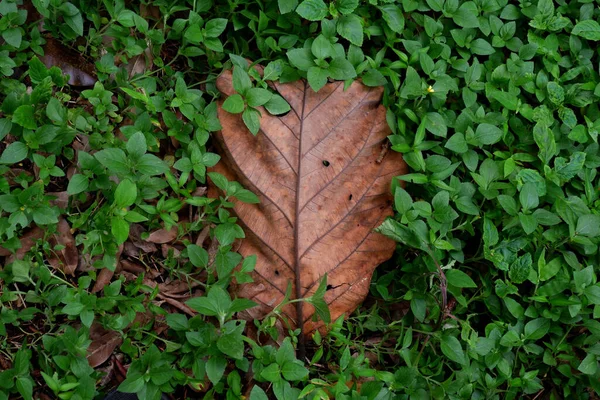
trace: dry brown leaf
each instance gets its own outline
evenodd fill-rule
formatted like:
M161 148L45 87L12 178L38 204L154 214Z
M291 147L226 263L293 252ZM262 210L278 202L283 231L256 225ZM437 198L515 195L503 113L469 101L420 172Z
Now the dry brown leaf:
M109 285L115 273L119 273L121 270L121 262L120 258L124 248L122 243L118 248L115 256L116 262L115 270L111 271L110 269L106 268L101 269L98 274L96 280L92 289L92 293L96 293L104 289L105 286Z
M52 236L49 240L52 247L59 245L63 246L63 248L48 255L48 261L53 268L63 271L64 274L69 275L73 275L78 265L79 259L79 254L75 243L75 239L71 233L71 229L67 221L62 217L57 224L57 233Z
M31 229L31 230L21 236L20 241L21 247L13 254L9 251L3 248L0 248L0 256L9 256L6 261L6 264L10 264L12 262L16 259L22 260L25 255L36 243L40 239L44 236L44 231L40 228L36 226Z
M119 333L112 331L108 331L107 333L92 341L87 351L87 359L90 366L94 368L104 363L112 354L116 347L122 343L122 338Z
M144 233L144 229L141 225L137 224L131 224L130 229L130 234L129 238L133 245L145 253L151 253L157 251L157 247L153 243L145 241L141 239L141 234Z
M102 268L98 273L96 280L93 287L92 288L91 293L96 293L103 289L105 286L109 285L114 275L114 271L112 271L107 268Z
M64 210L68 207L69 195L66 191L62 191L60 192L47 192L46 195L51 197L50 202L50 204L58 207Z
M21 177L25 178L30 177L32 176L32 172L24 169L18 168L13 168L11 169L5 173L5 177L7 180L10 186L16 185L18 184L16 180L17 178Z
M177 238L178 232L177 226L173 226L170 230L162 229L157 230L151 233L146 240L148 242L159 244L167 243L172 241Z
M390 185L392 177L405 173L406 166L399 153L391 153L377 162L390 130L385 119L386 109L380 104L383 88L368 88L357 81L344 91L344 82L329 83L316 94L304 80L285 84L273 83L273 87L288 101L292 109L286 116L274 117L261 108L260 132L254 137L246 128L240 114L229 114L219 106L218 115L223 128L217 137L225 160L214 169L232 180L237 180L260 197L260 204L247 204L236 201L234 210L246 232L246 238L238 251L245 257L255 253L258 258L253 283L240 285L237 295L253 299L259 306L249 310L248 318L260 318L281 302L289 282L293 282L295 298L305 298L315 292L322 277L328 273L328 289L325 295L333 319L352 312L367 295L372 274L376 266L390 257L395 249L395 242L373 231L387 216L392 215ZM293 324L303 327L305 334L323 325L310 321L315 309L311 306L298 302L299 307L285 309ZM226 71L217 79L217 88L226 95L234 94L231 71Z
M63 73L69 75L69 79L68 83L73 86L88 87L94 85L97 80L95 77L95 70L94 65L81 56L81 54L71 49L52 37L46 37L46 43L43 48L45 54L39 59L49 68L55 66L59 67Z

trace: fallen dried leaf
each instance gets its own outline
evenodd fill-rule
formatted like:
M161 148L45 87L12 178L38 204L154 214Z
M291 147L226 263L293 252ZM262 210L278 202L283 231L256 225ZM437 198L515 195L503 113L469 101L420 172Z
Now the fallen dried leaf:
M144 233L144 229L141 225L137 224L132 224L130 227L130 234L129 239L137 248L141 250L145 253L149 253L157 251L157 248L154 243L148 242L141 239L141 234Z
M10 186L16 185L18 184L16 180L17 178L21 176L24 178L31 177L32 175L31 171L28 171L24 169L18 168L13 168L11 169L5 173L5 177L7 180Z
M67 275L73 275L78 265L79 259L79 254L75 243L75 239L71 233L71 229L67 221L62 217L57 224L57 233L50 237L49 242L52 247L59 245L64 247L60 250L57 250L48 255L47 259L51 266Z
M122 243L118 249L116 255L116 266L114 271L109 270L111 269L105 268L101 269L97 276L95 283L91 290L92 293L96 293L104 289L104 287L108 285L111 281L116 272L119 272L121 268L120 264L121 264L120 258L124 247Z
M36 242L44 236L44 231L36 226L26 233L22 235L20 241L21 247L13 254L8 250L4 248L0 247L0 256L8 256L8 259L6 261L6 265L12 262L16 259L22 259L27 252L34 246Z
M66 191L63 191L59 192L47 192L46 194L51 197L50 202L50 204L58 207L64 210L68 207L69 196L67 192Z
M295 298L306 298L315 292L322 277L328 273L328 289L324 297L329 307L332 319L352 312L368 293L371 276L376 266L390 257L395 249L395 242L373 231L392 211L389 189L392 177L405 173L406 165L398 153L389 154L378 163L381 147L390 131L385 119L386 109L380 105L383 89L367 87L357 81L344 91L344 82L329 83L316 93L303 81L283 84L273 83L274 88L287 100L292 109L286 116L274 117L261 108L260 132L254 137L246 128L240 114L229 114L219 105L218 114L223 130L217 135L225 163L219 163L215 169L231 180L237 180L260 197L260 204L247 204L236 201L234 210L246 232L246 238L238 251L245 257L255 253L258 258L253 283L240 285L237 294L255 301L260 305L248 311L247 318L260 318L282 301L289 282L293 282ZM296 310L290 307L285 310L294 325L302 327L306 334L323 325L310 321L315 309L298 301ZM226 71L217 79L217 88L226 95L234 94L231 71Z
M162 244L170 242L177 238L178 232L177 226L173 226L170 230L162 229L157 230L151 233L145 241L153 243Z
M112 331L108 331L101 336L94 339L88 348L87 353L87 359L90 366L94 368L104 363L112 354L116 347L122 343L122 338L119 333Z
M93 287L92 288L91 293L96 293L102 290L106 285L110 284L111 281L114 275L114 271L112 271L106 268L104 268L99 271L95 282Z
M211 225L209 224L210 225L206 225L199 234L196 240L195 244L198 246L203 247L203 244L206 239L207 238L210 231Z
M69 75L69 79L68 83L73 86L86 87L93 86L97 80L94 76L95 72L94 66L90 63L77 52L66 46L59 41L51 37L46 37L46 43L43 48L45 54L39 59L49 68L55 66L59 67L63 73Z

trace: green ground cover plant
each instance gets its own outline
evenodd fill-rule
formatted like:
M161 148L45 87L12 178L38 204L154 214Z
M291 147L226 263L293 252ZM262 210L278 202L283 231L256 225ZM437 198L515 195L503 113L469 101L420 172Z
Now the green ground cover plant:
M600 395L600 266L599 77L600 10L596 1L510 0L226 0L0 0L0 252L0 399L97 399L116 387L144 399L159 399L162 392L174 398L279 399L594 399ZM229 284L249 282L257 258L238 255L234 242L244 235L231 212L231 197L251 204L257 197L238 183L206 171L220 161L211 138L218 129L216 76L235 66L239 89L222 107L242 116L251 134L260 128L258 105L277 115L289 112L289 105L266 85L269 79L287 83L304 77L315 91L331 80L361 80L366 86L383 86L391 151L402 153L411 171L392 183L396 214L377 229L398 242L396 256L376 270L369 297L354 314L331 322L329 333L309 338L304 359L295 352L298 330L274 345L276 315L253 323L238 319L236 313L254 306L252 302L229 295ZM209 174L225 195L215 199L205 194ZM245 61L250 59L266 67L262 78Z

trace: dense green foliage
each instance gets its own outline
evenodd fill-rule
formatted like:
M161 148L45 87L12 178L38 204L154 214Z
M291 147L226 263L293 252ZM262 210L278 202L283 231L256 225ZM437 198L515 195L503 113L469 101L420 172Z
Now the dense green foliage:
M41 393L63 399L94 399L119 384L117 364L131 364L119 389L137 393L141 399L159 399L159 392L172 393L174 398L281 399L397 399L591 398L600 393L600 286L598 282L600 230L599 176L600 78L597 72L600 11L595 1L421 0L228 0L101 0L34 0L29 8L20 0L1 0L0 5L0 193L0 243L7 255L0 277L0 399L37 397ZM397 214L378 229L399 242L397 256L378 269L366 304L346 321L334 321L329 335L309 341L307 360L296 359L294 335L275 348L247 333L249 325L234 314L253 305L245 299L232 299L226 289L232 280L248 282L256 258L242 259L232 244L244 235L229 211L229 197L255 203L254 194L216 174L211 178L228 196L210 200L203 192L208 169L220 160L211 148L211 132L217 131L215 78L225 68L236 67L238 91L223 107L241 114L251 132L259 131L258 105L275 114L286 113L289 105L268 90L265 79L291 81L304 77L316 91L328 81L361 79L367 86L384 86L392 150L403 153L411 173L397 178L392 188ZM142 254L136 259L157 282L173 279L188 283L195 297L186 303L199 314L191 317L162 305L159 289L143 276L117 274L99 290L91 290L105 270L114 271L121 256L120 246L132 239L132 223L148 232L176 227L182 246ZM71 87L58 67L47 68L40 60L48 37L63 42L95 65L98 81L86 90ZM92 325L98 324L123 338L113 370L93 369L86 359ZM63 217L70 224L82 260L74 278L48 262L65 247L50 240ZM215 247L209 250L194 242L206 226ZM46 232L33 245L25 237L36 225ZM256 327L274 336L274 315ZM263 79L244 60L252 60L266 67ZM151 64L133 74L127 65L147 61ZM53 201L61 190L69 194L68 202ZM9 254L23 247L27 252L16 259Z

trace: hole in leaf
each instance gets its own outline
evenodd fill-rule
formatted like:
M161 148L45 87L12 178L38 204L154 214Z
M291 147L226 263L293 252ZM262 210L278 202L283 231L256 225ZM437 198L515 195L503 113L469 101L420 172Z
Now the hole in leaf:
M353 196L354 195L350 194L348 200L352 200Z
M325 167L326 167L330 166L330 162L327 160L323 160L322 162Z
M275 275L277 276L281 275L280 274L278 270L275 270Z
M333 289L333 286L329 284L328 284L326 288L327 291Z

